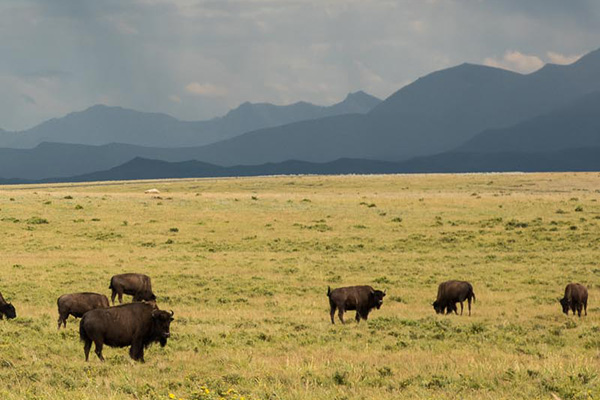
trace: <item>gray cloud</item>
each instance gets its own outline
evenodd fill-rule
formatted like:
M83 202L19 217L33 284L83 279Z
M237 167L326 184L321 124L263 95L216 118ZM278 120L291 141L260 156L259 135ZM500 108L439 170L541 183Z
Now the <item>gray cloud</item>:
M381 97L386 97L407 83L429 72L463 62L486 63L522 71L548 61L571 60L576 56L600 47L599 4L596 0L530 0L396 0L135 0L124 2L120 0L4 0L0 6L0 128L23 129L47 119L85 108L96 103L119 105L140 110L166 112L183 119L204 119L220 114L244 101L267 101L281 104L302 100L325 104L340 100L347 92L362 89Z

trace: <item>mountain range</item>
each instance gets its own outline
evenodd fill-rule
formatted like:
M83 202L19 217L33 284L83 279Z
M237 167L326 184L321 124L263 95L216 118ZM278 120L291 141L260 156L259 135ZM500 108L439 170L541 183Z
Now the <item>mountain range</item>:
M467 64L432 73L404 87L389 97L365 115L352 114L296 123L247 133L231 139L206 146L198 155L199 160L220 165L257 164L295 159L316 162L326 162L341 158L358 158L388 160L401 160L448 151L458 147L484 130L505 128L564 106L589 93L600 90L600 49L567 66L548 65L534 73L525 75L491 67Z
M170 141L171 146L143 146L119 143L98 145L41 142L31 149L0 148L0 177L35 180L125 179L171 177L253 175L296 173L362 173L592 170L600 169L597 160L600 147L600 49L584 56L571 65L547 65L532 74L522 74L480 65L464 64L429 74L400 89L382 102L362 92L350 95L338 105L323 107L300 103L285 107L245 103L217 121L241 122L232 137L206 145L175 147L176 140ZM72 129L71 135L92 139L97 126L112 126L111 117L91 118L105 112L140 117L135 126L154 126L151 136L166 138L176 137L153 118L178 120L164 115L139 113L121 109L98 106L60 119L50 121L28 131L31 137L58 142L57 136L33 135L32 131L41 132L44 125L79 126L68 121L86 116L88 133ZM245 120L259 120L270 126L243 133ZM133 131L139 139L145 132Z
M52 119L30 129L19 132L8 132L0 130L0 147L13 148L32 148L44 142L101 145L117 143L154 147L178 147L199 146L234 137L248 131L301 121L351 113L366 113L382 101L366 93L359 91L348 95L342 102L329 106L320 106L304 102L281 106L265 103L244 103L224 116L205 121L181 121L169 115L158 113L147 113L116 107L96 105L79 112L74 112L62 118Z

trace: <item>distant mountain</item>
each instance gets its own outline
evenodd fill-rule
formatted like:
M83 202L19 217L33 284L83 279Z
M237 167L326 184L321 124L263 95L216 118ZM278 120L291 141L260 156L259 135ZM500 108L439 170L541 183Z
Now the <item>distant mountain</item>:
M80 112L74 112L62 118L52 119L26 131L18 132L10 132L0 131L0 147L11 148L32 148L43 142L52 142L97 145L119 143L155 147L180 147L205 145L216 141L228 139L249 131L286 124L303 120L350 113L366 113L378 104L380 100L363 92L356 92L348 95L344 101L327 107L301 102L285 106L280 106L264 103L257 104L245 103L221 117L205 121L188 122L178 120L166 114L140 112L117 107L97 105Z
M337 174L358 173L362 174L377 173L387 173L394 172L398 166L394 163L380 161L344 159L322 164L291 160L281 163L272 163L256 166L245 166L223 167L196 161L174 162L176 163L140 158L136 158L124 164L109 170L64 179L56 178L49 179L46 181L62 181L75 182L125 180L209 177L255 176L270 175L311 174Z
M556 151L576 147L600 147L600 92L595 92L580 98L566 106L545 114L525 121L508 128L491 130L487 130L476 136L463 145L459 147L458 151L481 153L512 152L516 151L525 152L541 152Z
M268 163L263 165L223 167L196 161L170 162L140 158L136 158L124 164L109 170L65 178L50 178L40 182L83 182L129 180L245 176L308 174L320 175L353 174L434 173L510 172L545 172L568 171L600 171L600 147L569 149L559 151L530 153L522 152L500 152L489 154L457 152L450 152L428 157L421 157L402 162L392 162L356 159L341 159L326 163L314 163L293 160L280 163ZM20 183L18 180L11 183Z
M32 149L12 149L0 148L0 178L16 178L34 180L38 180L46 178L72 176L110 169L131 160L136 157L141 157L171 161L183 161L195 159L199 148L153 148L122 144L110 144L101 146L55 143L43 143Z
M573 171L600 171L600 147L564 149L559 151L537 152L515 152L477 153L452 151L431 156L420 157L400 163L398 172L409 173L461 173L484 172L550 172Z
M301 122L249 132L229 140L211 144L199 151L197 159L218 165L258 164L296 159L314 162L325 162L341 158L357 158L391 160L400 160L422 155L435 154L453 149L487 129L505 128L567 104L584 95L600 89L600 49L567 66L548 65L536 72L526 75L489 67L467 64L432 73L401 89L365 115L351 114Z
M592 158L599 146L600 103L600 49L567 66L547 65L533 74L524 75L495 68L466 64L430 74L403 88L365 114L348 114L327 116L249 132L233 138L204 146L179 148L163 148L116 144L97 146L44 143L32 149L0 149L0 177L38 180L47 178L77 176L115 168L137 157L172 162L195 160L203 162L197 169L209 168L205 165L236 167L244 175L255 164L260 172L271 173L292 160L304 171L330 171L326 165L331 162L344 165L343 171L371 171L356 168L370 160L403 161L386 170L378 163L381 172L448 172L534 170L596 170ZM224 117L231 123L245 120L245 113L262 116L262 120L275 124L270 105L241 105ZM346 110L377 102L363 93L351 94L343 103ZM298 103L279 110L278 117L291 110L293 115L305 117L312 105ZM171 121L169 116L155 115L154 126ZM94 111L105 112L106 107Z

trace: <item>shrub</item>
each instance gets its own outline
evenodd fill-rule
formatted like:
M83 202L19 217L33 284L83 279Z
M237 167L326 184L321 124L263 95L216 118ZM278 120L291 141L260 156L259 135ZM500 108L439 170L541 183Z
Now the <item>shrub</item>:
M27 221L26 220L27 224L34 225L47 224L49 223L47 219L42 218L38 217L31 217Z

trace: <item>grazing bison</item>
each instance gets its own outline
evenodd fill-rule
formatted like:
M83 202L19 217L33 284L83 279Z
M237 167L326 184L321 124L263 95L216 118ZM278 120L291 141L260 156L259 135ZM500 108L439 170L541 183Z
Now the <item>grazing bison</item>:
M334 324L334 315L337 308L338 310L338 316L341 322L345 324L343 316L345 311L350 310L356 310L355 320L359 323L361 318L367 321L369 312L374 308L380 309L386 293L383 291L373 289L371 286L353 286L339 288L331 290L329 286L327 294L330 304L330 315L332 324Z
M0 294L0 319L3 319L4 315L5 317L6 315L7 319L11 319L16 318L16 311L14 307L11 303L7 303L3 297L1 293Z
M580 318L581 316L582 307L585 311L585 315L587 316L587 308L588 292L586 287L578 283L569 283L565 289L564 297L561 299L559 301L562 306L563 311L567 316L570 308L574 315L576 310Z
M98 308L108 308L109 306L108 298L104 295L95 293L83 292L85 293L80 293L66 294L59 297L57 301L58 311L59 316L58 319L58 329L60 329L61 323L65 329L66 327L66 322L69 315L71 315L76 318L80 318L88 311Z
M147 301L155 301L156 297L152 292L150 276L134 273L126 273L124 274L114 275L111 279L109 287L112 291L111 299L113 306L114 304L115 296L118 296L119 303L122 303L122 298L123 294L132 295L134 302Z
M471 314L471 300L475 301L475 296L472 285L469 282L452 280L441 283L438 287L437 299L432 303L433 307L438 314L442 314L446 311L447 315L453 311L458 315L456 303L460 302L462 316L464 307L463 303L466 299L468 302L469 317Z
M144 349L154 342L159 342L161 346L165 346L170 335L170 326L174 313L156 309L152 303L139 302L108 308L91 310L84 315L80 322L80 338L84 343L85 358L88 362L92 342L95 343L95 352L100 360L104 361L102 350L104 344L113 347L122 347L131 346L129 352L131 358L137 361L144 362Z

